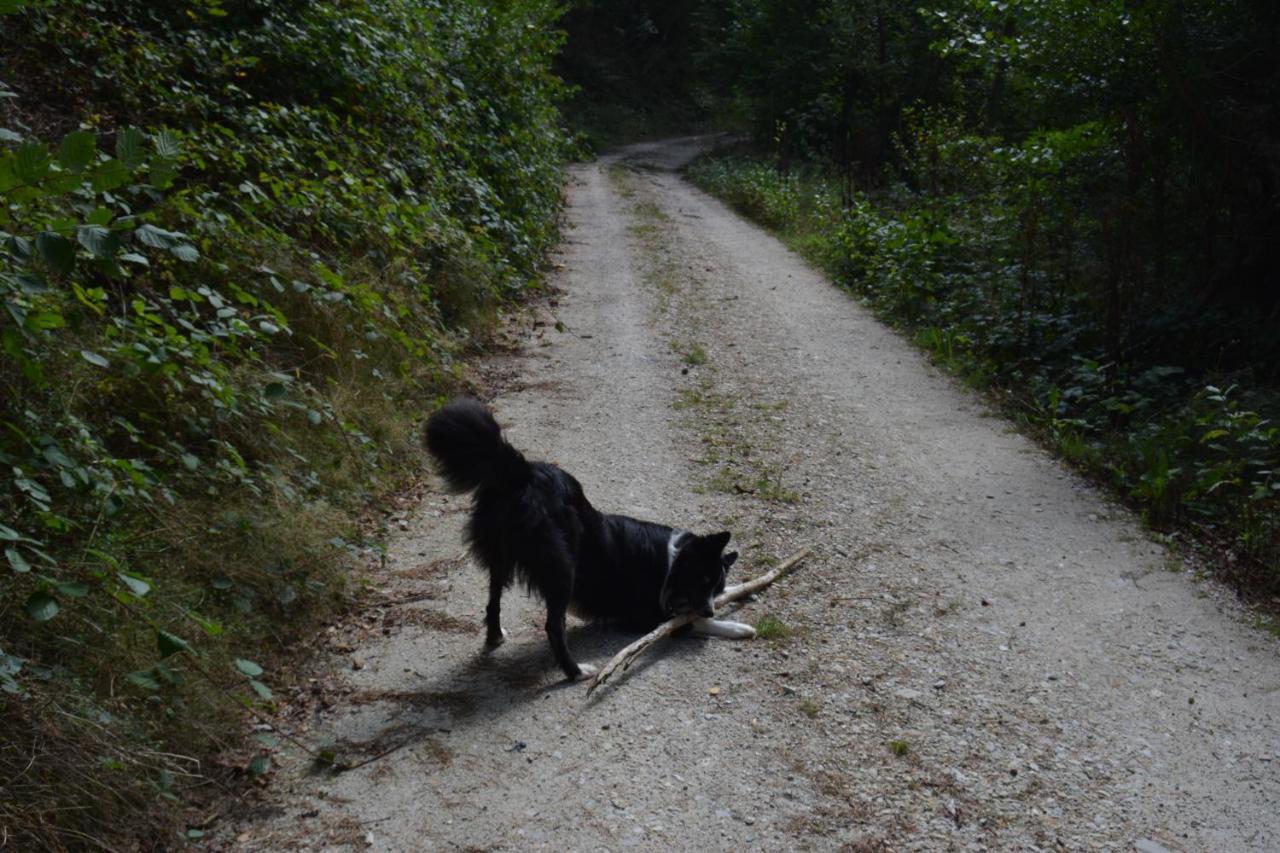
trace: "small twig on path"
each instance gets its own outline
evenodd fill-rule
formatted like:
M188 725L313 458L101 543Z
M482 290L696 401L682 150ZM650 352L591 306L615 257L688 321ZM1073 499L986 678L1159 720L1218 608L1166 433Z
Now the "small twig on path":
M329 764L329 768L336 773L345 773L370 764L402 748L414 740L418 733L415 733L404 738L395 744L373 755L354 763L349 763L336 759Z
M588 687L588 697L598 687L610 678L616 670L628 668L635 657L655 643L699 618L694 614L686 614L666 621L649 633L629 645L612 658L593 678ZM810 554L809 549L804 548L764 575L741 584L728 588L716 598L714 604L718 608L728 603L745 597L773 583Z
M426 600L430 600L437 597L437 593L420 593L399 598L385 599L368 603L359 608L358 612L369 610L382 607L391 607Z

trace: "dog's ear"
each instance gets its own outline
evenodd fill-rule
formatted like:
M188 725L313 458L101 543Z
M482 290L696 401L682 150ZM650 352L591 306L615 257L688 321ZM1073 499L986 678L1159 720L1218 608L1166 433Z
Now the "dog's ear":
M723 568L727 570L732 566L739 556L737 551L730 551L722 555L722 562Z
M723 550L728 543L732 534L728 531L723 531L718 533L708 535L703 539L707 544L718 552Z

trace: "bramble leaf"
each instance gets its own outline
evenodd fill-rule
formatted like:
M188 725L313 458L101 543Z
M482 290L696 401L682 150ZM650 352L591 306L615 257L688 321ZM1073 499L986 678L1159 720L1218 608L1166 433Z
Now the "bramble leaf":
M245 675L251 678L255 678L262 675L264 671L259 665L251 661L244 659L235 659L235 665L238 670Z
M145 581L132 575L121 572L117 572L117 577L129 590L134 595L140 598L146 596L151 590L151 585Z
M130 127L120 132L116 142L116 156L125 168L131 171L140 167L145 159L144 143L145 138L141 131L134 127Z
M37 622L49 621L56 616L60 609L56 600L47 593L38 591L32 594L26 602L25 609L28 615Z
M58 162L63 168L75 173L81 172L91 163L96 152L96 136L90 131L77 130L69 134L63 139L59 149Z
M189 649L189 644L184 639L164 630L157 630L156 635L157 645L162 658L166 658L170 656Z

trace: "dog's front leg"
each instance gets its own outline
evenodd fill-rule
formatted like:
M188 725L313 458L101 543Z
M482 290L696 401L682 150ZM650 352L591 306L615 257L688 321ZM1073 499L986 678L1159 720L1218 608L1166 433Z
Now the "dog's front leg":
M715 637L729 639L750 639L756 635L755 629L749 625L737 622L707 618L699 618L692 623L692 630L695 635L705 637Z
M548 610L546 628L548 637L554 656L569 680L576 681L591 677L597 672L594 666L577 663L569 652L565 635L565 626L568 601L564 599L558 597L547 599Z

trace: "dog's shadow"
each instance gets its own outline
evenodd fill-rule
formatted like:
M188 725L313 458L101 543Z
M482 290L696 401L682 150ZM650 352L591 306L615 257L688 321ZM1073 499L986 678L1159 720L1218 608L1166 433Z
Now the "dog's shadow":
M619 681L638 676L659 660L684 657L699 653L704 641L682 636L663 642L661 650L638 660L624 672L615 673L609 684L587 697L587 681L570 682L556 664L542 632L510 640L490 652L476 648L443 667L424 673L413 672L405 674L403 688L360 691L349 696L347 714L337 721L329 750L338 756L338 768L362 765L371 759L414 744L426 744L473 727L493 731L504 716L526 704L568 691L579 694L583 707L605 701ZM566 635L576 659L599 666L643 633L607 624L589 623L570 627Z

